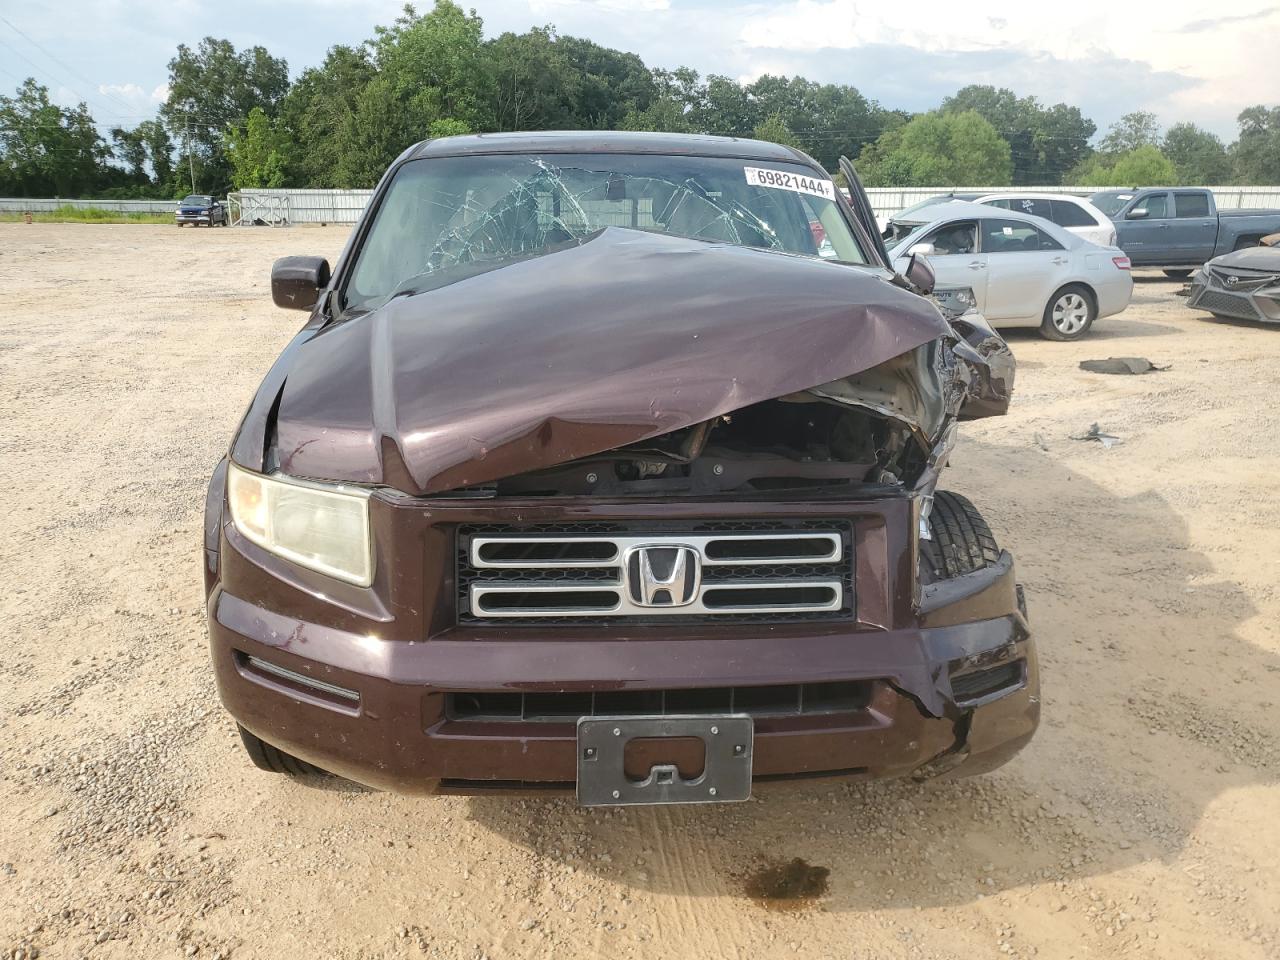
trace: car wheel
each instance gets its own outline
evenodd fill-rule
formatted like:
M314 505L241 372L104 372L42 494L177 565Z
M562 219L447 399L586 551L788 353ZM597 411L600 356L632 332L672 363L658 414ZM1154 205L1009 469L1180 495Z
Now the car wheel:
M1083 286L1073 285L1062 288L1053 294L1045 308L1040 331L1045 338L1058 341L1076 340L1087 333L1095 319L1097 310L1091 292Z
M935 580L951 579L993 565L1000 558L1000 550L989 526L972 502L963 496L949 491L938 491L934 496L928 522L932 540L921 540L921 553Z
M1162 271L1166 277L1173 279L1185 279L1191 276L1194 270L1190 269L1177 269L1175 270L1164 270Z
M277 748L255 736L237 723L237 728L245 750L254 765L264 771L287 774L293 776L325 776L326 772Z

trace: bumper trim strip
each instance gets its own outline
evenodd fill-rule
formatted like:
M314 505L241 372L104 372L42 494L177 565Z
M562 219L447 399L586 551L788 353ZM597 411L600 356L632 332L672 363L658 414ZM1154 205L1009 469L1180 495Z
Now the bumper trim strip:
M311 678L302 674L292 671L270 662L250 655L243 655L243 663L253 669L304 687L310 688L322 693L358 704L361 698L358 692Z

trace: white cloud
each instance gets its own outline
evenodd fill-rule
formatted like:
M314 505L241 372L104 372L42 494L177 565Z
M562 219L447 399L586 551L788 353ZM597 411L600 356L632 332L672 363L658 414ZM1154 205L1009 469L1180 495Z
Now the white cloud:
M1265 89L1258 79L1274 74L1275 51L1280 49L1280 5L1207 18L1201 0L1132 0L1122 7L1102 0L1082 0L1067 10L1013 0L988 0L977 17L972 8L946 0L917 0L908 10L859 0L789 0L783 3L743 9L737 34L740 75L755 76L785 51L794 71L804 73L804 60L834 61L828 53L842 52L850 64L847 80L874 94L878 85L887 105L896 106L887 93L896 83L880 84L884 74L869 76L863 56L873 48L898 48L919 71L915 77L921 88L936 88L945 73L957 86L975 82L1009 86L1019 93L1078 103L1089 113L1090 100L1105 105L1093 114L1103 128L1122 113L1138 109L1153 109L1167 125L1188 118L1230 136L1236 114L1243 106L1275 97L1275 87ZM960 62L975 73L970 80L952 70ZM932 67L912 53L936 57ZM989 64L971 55L997 54ZM876 56L880 68L899 72Z
M157 87L148 92L141 84L131 81L122 83L101 83L96 87L97 96L93 98L96 105L114 120L117 119L126 126L153 115L156 107L167 95L167 87ZM156 96L163 91L163 95Z

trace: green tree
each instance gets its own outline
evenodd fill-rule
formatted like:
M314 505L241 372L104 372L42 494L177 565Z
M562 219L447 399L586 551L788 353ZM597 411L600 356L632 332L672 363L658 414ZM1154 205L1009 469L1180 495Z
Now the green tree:
M626 115L619 126L622 130L684 133L693 132L693 128L686 112L684 104L671 96L663 96L656 99L644 110L634 110Z
M561 35L555 42L578 76L575 128L587 129L614 129L629 112L647 109L657 92L652 74L638 55L600 46L589 40Z
M290 184L310 187L349 188L369 184L346 179L349 172L346 165L348 142L360 98L377 72L366 49L339 45L331 47L321 65L306 69L292 86L280 107L279 120L285 133L286 177Z
M1228 183L1231 178L1231 163L1224 145L1217 136L1188 122L1174 124L1166 133L1162 145L1162 152L1175 166L1177 183L1187 185L1216 185Z
M1011 90L987 85L969 85L943 101L942 109L948 112L976 111L989 121L999 134L1010 143L1013 170L1011 182L1016 185L1052 185L1061 183L1065 174L1079 163L1089 152L1088 140L1096 131L1096 126L1076 108L1061 103L1045 108L1033 97L1018 98Z
M376 38L371 42L375 63L395 99L423 131L436 119L449 118L462 121L471 129L493 129L492 104L492 81L483 44L483 22L473 11L469 14L450 0L436 0L433 10L420 16L411 4L406 4L400 17L389 27L375 27ZM402 143L402 149L414 141Z
M164 196L172 174L173 143L165 126L158 118L141 122L133 128L114 127L110 132L115 157L123 163L128 173L128 185L123 191L131 196ZM120 192L121 187L116 187L113 192Z
M183 142L183 163L188 166L194 160L197 171L197 188L210 192L222 192L231 185L231 168L225 154L224 132L230 126L242 123L254 107L260 107L268 117L274 117L289 88L287 63L259 45L239 52L228 40L205 37L194 50L184 44L179 45L177 54L169 63L169 95L159 111L169 127Z
M226 132L227 144L226 151L232 167L234 185L237 189L275 187L283 186L285 179L284 138L273 122L261 107L253 107L244 124L229 126Z
M1160 141L1159 123L1155 115L1147 111L1136 111L1127 114L1111 125L1099 148L1102 153L1117 157L1131 152L1145 146L1157 148Z
M1230 153L1236 183L1244 185L1267 185L1280 183L1280 106L1269 108L1260 104L1242 111L1238 118L1240 134Z
M692 120L702 132L717 135L743 135L764 121L765 117L760 106L742 84L726 76L710 75L706 80L696 101L696 105L691 105L695 112Z
M558 42L552 27L533 28L525 34L504 33L485 46L492 76L493 98L491 113L498 130L515 130L576 129L581 124L578 110L583 76Z
M753 123L737 130L750 129L770 116L778 116L793 133L794 144L812 155L828 168L834 168L840 156L856 156L866 144L872 142L897 121L887 117L879 105L867 100L856 88L847 85L819 84L804 78L764 75L743 89Z
M651 72L654 90L651 102L644 108L634 108L625 115L620 125L623 130L688 133L704 131L698 120L705 107L705 85L701 83L698 73L687 67L681 67L674 70L656 69Z
M797 139L779 113L772 113L761 123L756 126L752 132L752 137L755 139L793 147L800 147Z
M975 111L957 113L940 110L916 116L904 126L889 131L863 151L859 159L859 172L869 186L982 186L1008 184L1012 174L1010 146L996 131L992 124Z
M147 146L144 138L139 130L116 127L110 131L114 145L113 150L116 157L123 162L133 179L139 182L149 183L150 179L146 169L147 159Z
M51 102L47 88L28 77L17 90L15 97L0 96L0 193L11 196L31 197L40 196L75 197L82 195L102 179L108 148L98 132L85 104L65 109Z
M1115 156L1097 154L1074 171L1072 176L1073 182L1081 186L1104 187L1110 186L1125 187L1137 187L1175 184L1177 180L1177 173L1173 163L1154 145L1145 144Z

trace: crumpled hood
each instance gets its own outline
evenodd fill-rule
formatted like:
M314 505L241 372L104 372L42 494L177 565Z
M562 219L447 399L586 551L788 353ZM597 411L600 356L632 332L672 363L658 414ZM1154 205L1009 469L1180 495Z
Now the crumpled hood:
M1251 270L1280 272L1280 248L1255 246L1241 249L1218 257L1210 261L1209 265L1215 267L1238 268Z
M322 329L292 350L276 412L276 455L282 471L300 477L387 484L417 495L443 491L554 465L666 433L750 405L855 374L953 332L931 303L890 284L881 273L822 261L610 227L577 246L524 260L420 294L399 297L370 313Z

